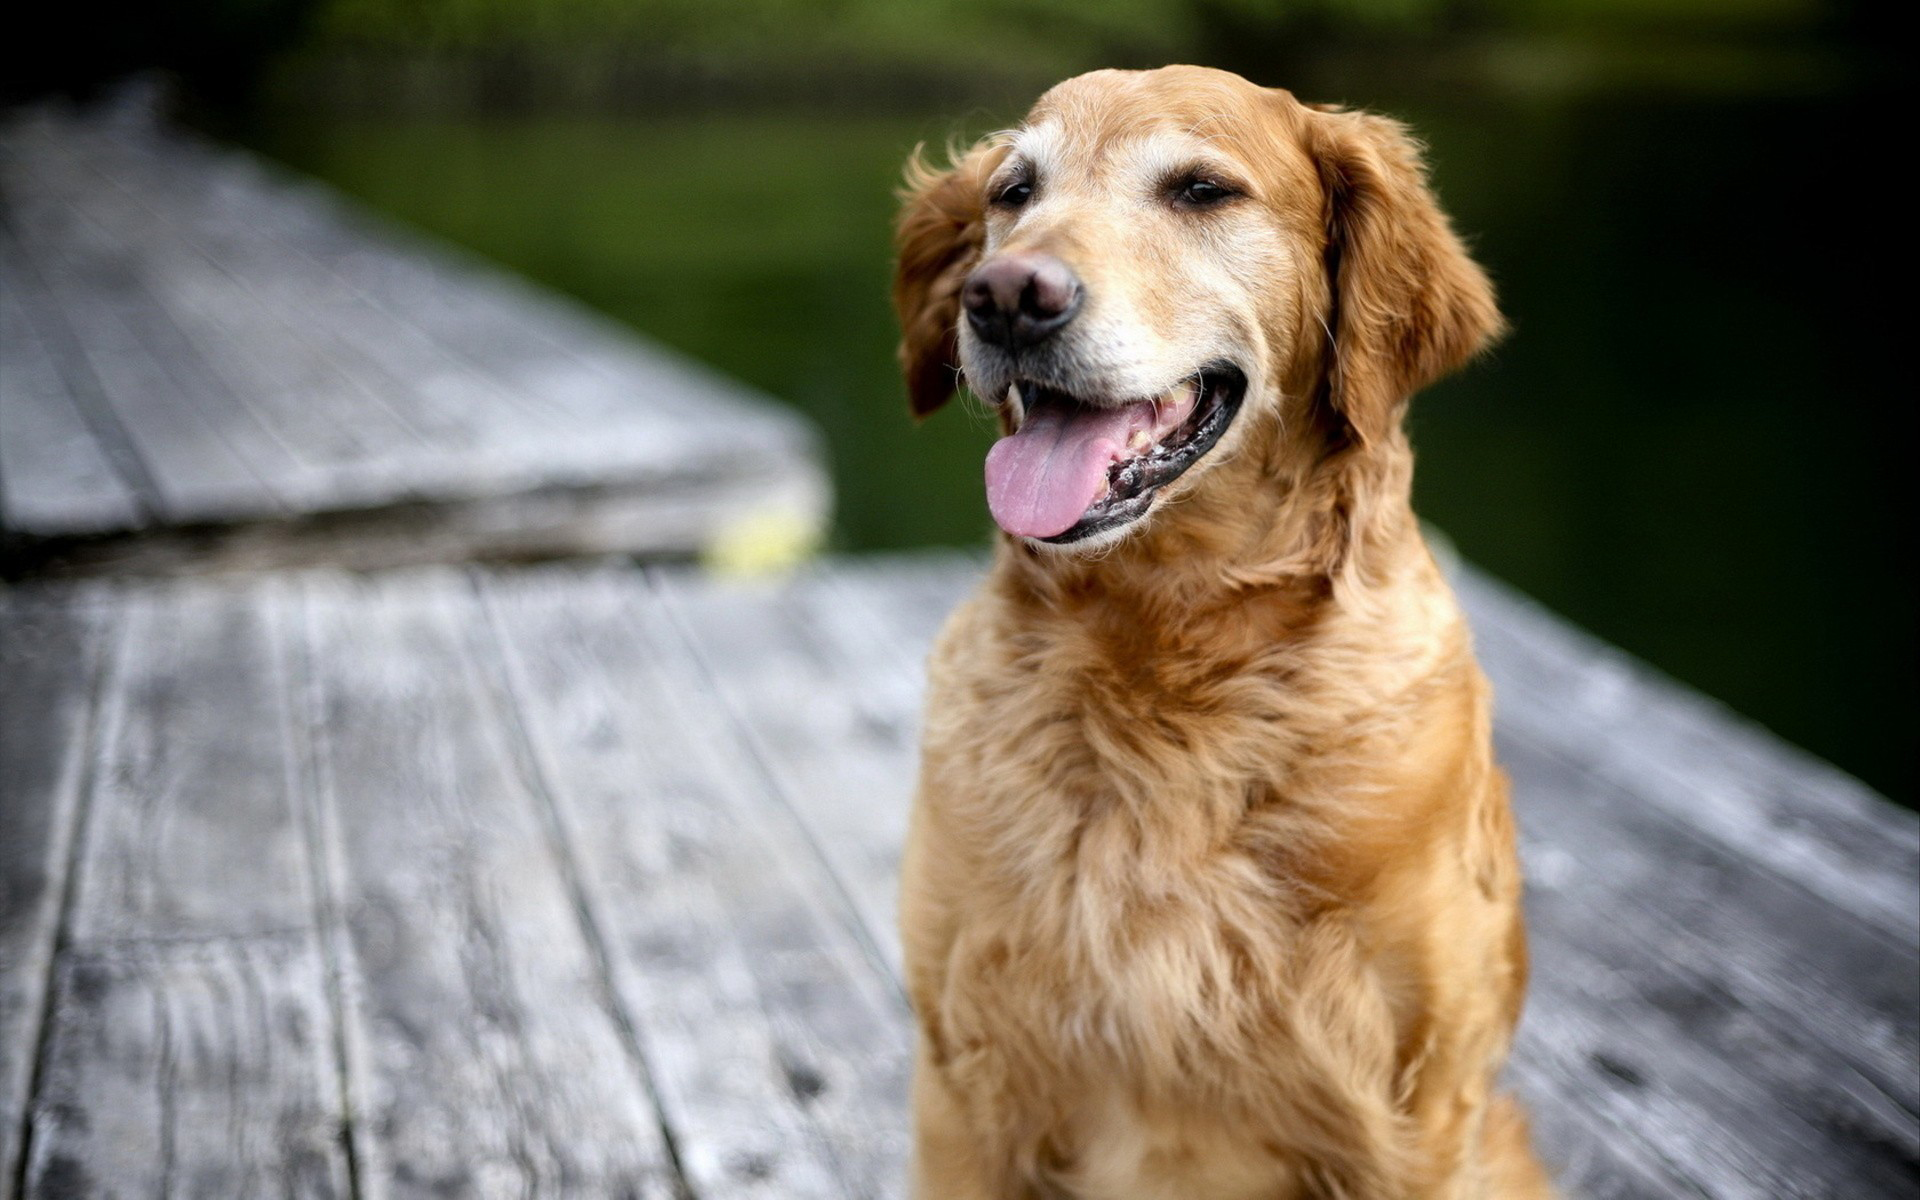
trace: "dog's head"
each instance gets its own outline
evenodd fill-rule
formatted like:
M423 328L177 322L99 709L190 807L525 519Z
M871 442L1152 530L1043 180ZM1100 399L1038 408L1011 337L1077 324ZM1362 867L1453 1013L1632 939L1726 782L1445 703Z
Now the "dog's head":
M987 458L988 503L1001 528L1035 546L1088 550L1122 540L1240 451L1284 438L1359 449L1395 441L1407 396L1471 356L1501 330L1491 287L1434 203L1416 145L1397 122L1368 114L1312 107L1223 71L1171 66L1154 72L1095 71L1048 91L1018 129L985 139L943 171L912 162L897 237L896 305L904 332L901 354L915 413L929 414L949 398L960 380L999 412L1005 436Z

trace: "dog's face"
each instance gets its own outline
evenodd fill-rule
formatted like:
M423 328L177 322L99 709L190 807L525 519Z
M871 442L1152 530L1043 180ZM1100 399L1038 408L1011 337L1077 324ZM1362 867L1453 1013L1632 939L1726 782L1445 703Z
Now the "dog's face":
M1181 66L1152 72L1098 72L1065 82L1044 96L1020 128L981 143L946 172L913 171L900 227L896 299L905 331L902 352L916 411L931 412L953 391L955 364L977 396L999 409L1006 434L987 458L988 503L1000 527L1038 547L1085 552L1131 536L1169 502L1196 488L1249 441L1297 428L1298 436L1389 437L1407 393L1467 357L1499 327L1489 287L1431 201L1413 146L1394 123L1361 114L1318 111L1224 72Z

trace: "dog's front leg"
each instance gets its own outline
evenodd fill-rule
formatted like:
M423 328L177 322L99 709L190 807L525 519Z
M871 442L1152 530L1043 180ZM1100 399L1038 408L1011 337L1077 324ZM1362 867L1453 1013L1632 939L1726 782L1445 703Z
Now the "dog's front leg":
M1003 1159L968 1119L965 1107L934 1062L927 1037L922 1033L917 1050L912 1094L915 1131L915 1149L913 1165L913 1200L1007 1200L1014 1196Z

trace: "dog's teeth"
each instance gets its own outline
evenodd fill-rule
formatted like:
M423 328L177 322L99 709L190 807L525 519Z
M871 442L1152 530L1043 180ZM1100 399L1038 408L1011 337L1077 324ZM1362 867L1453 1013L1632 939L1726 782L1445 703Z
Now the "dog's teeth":
M1019 403L1020 398L1018 384L1010 385L1004 398L1004 403L1011 406Z
M1128 449L1136 451L1144 449L1152 442L1146 430L1135 430L1128 440Z

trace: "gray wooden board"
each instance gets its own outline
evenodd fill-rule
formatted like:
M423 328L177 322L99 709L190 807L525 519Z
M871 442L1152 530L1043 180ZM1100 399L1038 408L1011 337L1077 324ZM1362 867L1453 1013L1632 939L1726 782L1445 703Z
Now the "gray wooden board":
M422 340L410 323L385 319L325 272L315 271L285 247L259 235L247 217L210 204L160 205L150 188L134 190L102 169L96 153L76 164L50 163L34 179L114 231L157 296L197 338L211 361L246 380L246 396L258 417L286 443L330 468L344 494L332 503L367 503L368 496L523 486L553 469L552 429L526 409L539 401L506 391L488 377L461 369ZM167 238L129 236L145 225L157 226ZM71 177L56 173L69 164Z
M36 531L72 531L79 534L136 527L144 522L144 509L136 491L116 470L33 327L14 287L0 288L0 536L32 536ZM10 237L0 230L0 278L21 269Z
M805 420L526 285L358 213L323 189L181 134L44 110L11 118L0 130L0 172L22 248L22 269L0 272L0 284L45 352L46 368L16 374L21 386L63 390L79 402L96 446L72 446L73 424L46 419L51 400L0 421L17 445L5 457L56 464L40 442L65 446L56 471L25 470L7 487L17 519L11 570L171 572L333 561L348 565L617 552L680 557L698 552L741 522L770 518L818 531L829 505L818 440ZM75 501L76 486L106 485L95 460L133 459L130 484L150 483L162 527L141 532L106 492Z
M730 439L749 449L781 437L798 446L809 440L803 425L789 416L784 434L777 427L782 413L760 411L743 401L739 388L710 369L658 347L644 347L602 317L472 260L447 246L426 246L403 230L383 225L371 214L346 207L320 186L287 178L259 160L180 137L166 142L124 140L113 147L121 169L137 175L146 194L170 192L178 197L174 207L215 238L230 242L235 228L255 232L248 245L269 247L325 271L394 323L416 327L428 337L421 345L447 363L464 363L517 385L517 393L582 421L631 420L636 410L670 426L729 427ZM208 252L226 262L245 248L222 251L218 243Z
M76 855L77 884L71 936L84 945L143 938L204 939L313 930L313 890L303 810L289 766L292 713L286 678L288 649L275 617L273 586L241 591L203 583L127 593L117 607L125 652L117 659L99 737L87 829Z
M148 220L187 241L256 301L300 315L312 336L374 378L416 392L407 416L433 439L536 462L523 440L553 433L552 416L564 410L564 392L534 388L506 388L419 329L415 312L398 302L378 306L306 246L315 241L347 264L400 259L378 241L341 221L285 220L315 206L306 194L275 183L247 157L212 152L185 139L67 138L39 158L49 168L78 157L77 176L64 182L42 168L34 182L55 183L61 199L129 231ZM432 278L413 300L458 300L463 341L488 346L517 324L541 324L539 307L499 303L500 284L468 271L463 278ZM585 415L631 424L637 405L630 396L623 407L603 407ZM670 427L685 415L655 398L646 417ZM646 441L629 446L602 436L596 444L626 458L652 448ZM470 316L480 310L496 313L494 326L472 330ZM149 237L131 247L146 256L164 248ZM524 333L504 350L527 346ZM748 437L749 451L765 439Z
M907 1039L904 1007L894 984L866 955L833 878L738 738L660 601L630 572L577 579L489 579L485 589L503 632L509 670L536 754L583 868L595 924L603 930L620 989L642 1033L689 1180L701 1196L898 1196L905 1161Z
M243 157L196 153L189 142L164 142L169 154L128 154L117 140L81 139L85 160L74 169L75 139L69 138L43 150L33 182L52 189L61 201L127 233L126 251L155 275L160 289L177 293L174 276L197 256L219 266L226 279L214 309L250 313L255 306L282 313L282 325L298 324L303 354L339 360L336 373L389 402L414 433L387 451L408 467L395 477L436 490L509 486L571 471L673 466L689 449L673 442L700 441L713 421L689 422L680 404L636 405L630 395L623 410L601 406L590 428L552 420L560 393L551 388L504 387L422 333L409 312L377 308L333 272L281 238L261 236L286 202ZM732 451L750 457L768 447L766 433L782 421L769 411L734 433ZM188 188L151 187L144 166L176 159L191 170ZM361 238L348 239L354 259L380 259L384 247ZM354 399L349 396L324 416L342 425L352 425ZM439 291L497 291L475 276ZM534 310L503 313L499 325L539 319ZM176 236L165 239L137 235L151 224ZM653 425L631 437L637 412ZM787 437L782 449L804 449L803 440ZM285 232L312 236L315 222ZM176 253L182 241L195 247L190 255ZM163 180L178 180L178 170L164 173ZM61 177L63 163L76 178Z
M0 1140L31 1195L150 1193L166 1180L185 1194L378 1195L568 1193L765 1197L896 1195L905 1149L904 1097L910 1033L899 989L891 891L923 687L918 664L944 613L978 577L978 559L938 555L822 564L783 581L719 582L688 572L573 568L0 592L0 823L8 882L0 923ZM1497 731L1521 818L1536 974L1510 1074L1569 1193L1595 1198L1910 1195L1920 1159L1916 947L1897 922L1919 884L1899 877L1913 819L1543 614L1465 568L1458 577L1501 700ZM1635 724L1669 715L1684 729L1685 769L1625 761ZM1763 854L1728 796L1755 794L1781 814ZM1718 788L1704 816L1673 799L1678 779ZM1718 743L1731 781L1713 777L1702 755Z
M24 1179L24 1197L34 1200L155 1196L324 1198L350 1195L329 1015L323 1001L320 961L311 938L291 936L193 941L137 941L102 951L77 950L62 957Z
M169 209L129 198L85 162L67 163L50 149L40 155L31 181L65 207L80 209L112 231L117 252L126 256L156 301L178 325L180 336L294 461L274 463L282 478L291 473L296 494L306 507L359 502L390 496L395 488L384 480L381 460L423 447L424 436L391 411L365 381L337 368L317 344L328 323L316 319L317 302L296 315L262 302L252 278L264 285L274 277L263 270L251 275L224 271L187 241ZM137 231L150 225L166 236L141 236Z
M1920 940L1920 825L1865 786L1576 628L1485 575L1467 568L1455 577L1462 600L1474 624L1479 655L1497 686L1503 724L1528 733L1745 858L1771 869L1880 927L1906 945Z
M1559 1076L1601 1122L1587 1131L1648 1146L1702 1194L1725 1197L1897 1195L1914 1181L1914 1118L1801 1026L1846 1020L1848 1003L1835 1012L1793 1013L1753 980L1766 964L1735 964L1743 945L1766 933L1763 914L1738 908L1745 892L1763 891L1767 881L1729 857L1699 851L1688 857L1674 846L1604 832L1607 809L1635 801L1614 789L1586 787L1563 764L1516 738L1501 746L1529 838L1529 924L1535 961L1528 1010L1516 1053L1539 1071ZM1700 876L1729 885L1714 900L1732 944L1721 945L1680 932L1686 908L1668 914L1662 902L1691 901ZM1811 913L1798 936L1818 937L1823 914ZM1547 841L1542 828L1576 839ZM1881 971L1881 963L1861 963L1865 975Z
M53 541L15 549L13 570L25 575L156 575L253 572L323 563L357 571L449 562L538 560L561 555L684 558L735 518L749 519L784 500L804 509L813 499L811 490L787 491L750 478L718 479L659 480L643 489L556 487L510 495L329 512L269 523L150 526L135 536Z
M152 342L156 335L171 342L167 321L129 265L101 230L81 214L36 197L16 195L11 202L24 264L4 282L15 289L66 379L104 399L111 421L126 433L156 490L159 510L173 522L281 513L281 500L234 444L235 434L259 436L257 428L228 429L222 419L233 412L232 397L204 387L204 365L190 356L168 358Z
M688 572L661 571L655 574L661 596L694 647L705 670L705 679L745 731L750 749L776 783L785 802L800 815L808 837L850 897L873 951L897 978L901 961L894 918L899 862L917 758L920 658L924 657L924 642L909 649L872 636L873 621L844 602L823 572L808 571L781 582L725 585Z
M58 924L51 1004L33 1051L36 1088L22 1122L25 1161L19 1169L25 1196L250 1195L344 1196L347 1172L330 1014L321 989L303 825L288 788L283 650L270 627L262 596L180 590L129 596L112 605L113 641L89 734L71 871ZM91 675L81 657L63 666L83 680ZM59 814L58 786L40 801Z
M793 415L744 402L737 385L653 346L642 353L635 340L604 321L524 284L465 263L445 249L436 255L369 252L369 246L407 241L329 204L314 190L277 185L256 161L183 142L172 155L146 157L174 180L193 167L186 180L225 179L231 184L211 192L225 217L215 229L271 229L272 239L253 238L252 249L279 255L270 269L234 268L245 276L303 280L300 291L337 295L342 323L351 315L378 320L385 337L358 339L388 355L394 374L446 382L457 390L478 388L527 404L531 420L508 421L490 443L517 454L521 469L549 473L599 469L602 457L631 470L699 469L782 473L815 454L811 435ZM650 437L621 437L642 420Z
M0 593L0 1182L7 1187L16 1176L19 1138L40 1039L54 944L65 897L74 827L87 774L97 676L108 623L97 609L74 603L38 603Z
M477 615L457 581L402 578L383 581L319 580L306 584L306 694L333 879L330 885L347 928L346 957L362 1183L376 1194L505 1196L537 1193L671 1197L676 1176L640 1062L616 1012L605 969L578 919L570 868L508 736L499 697L475 664L467 644Z

